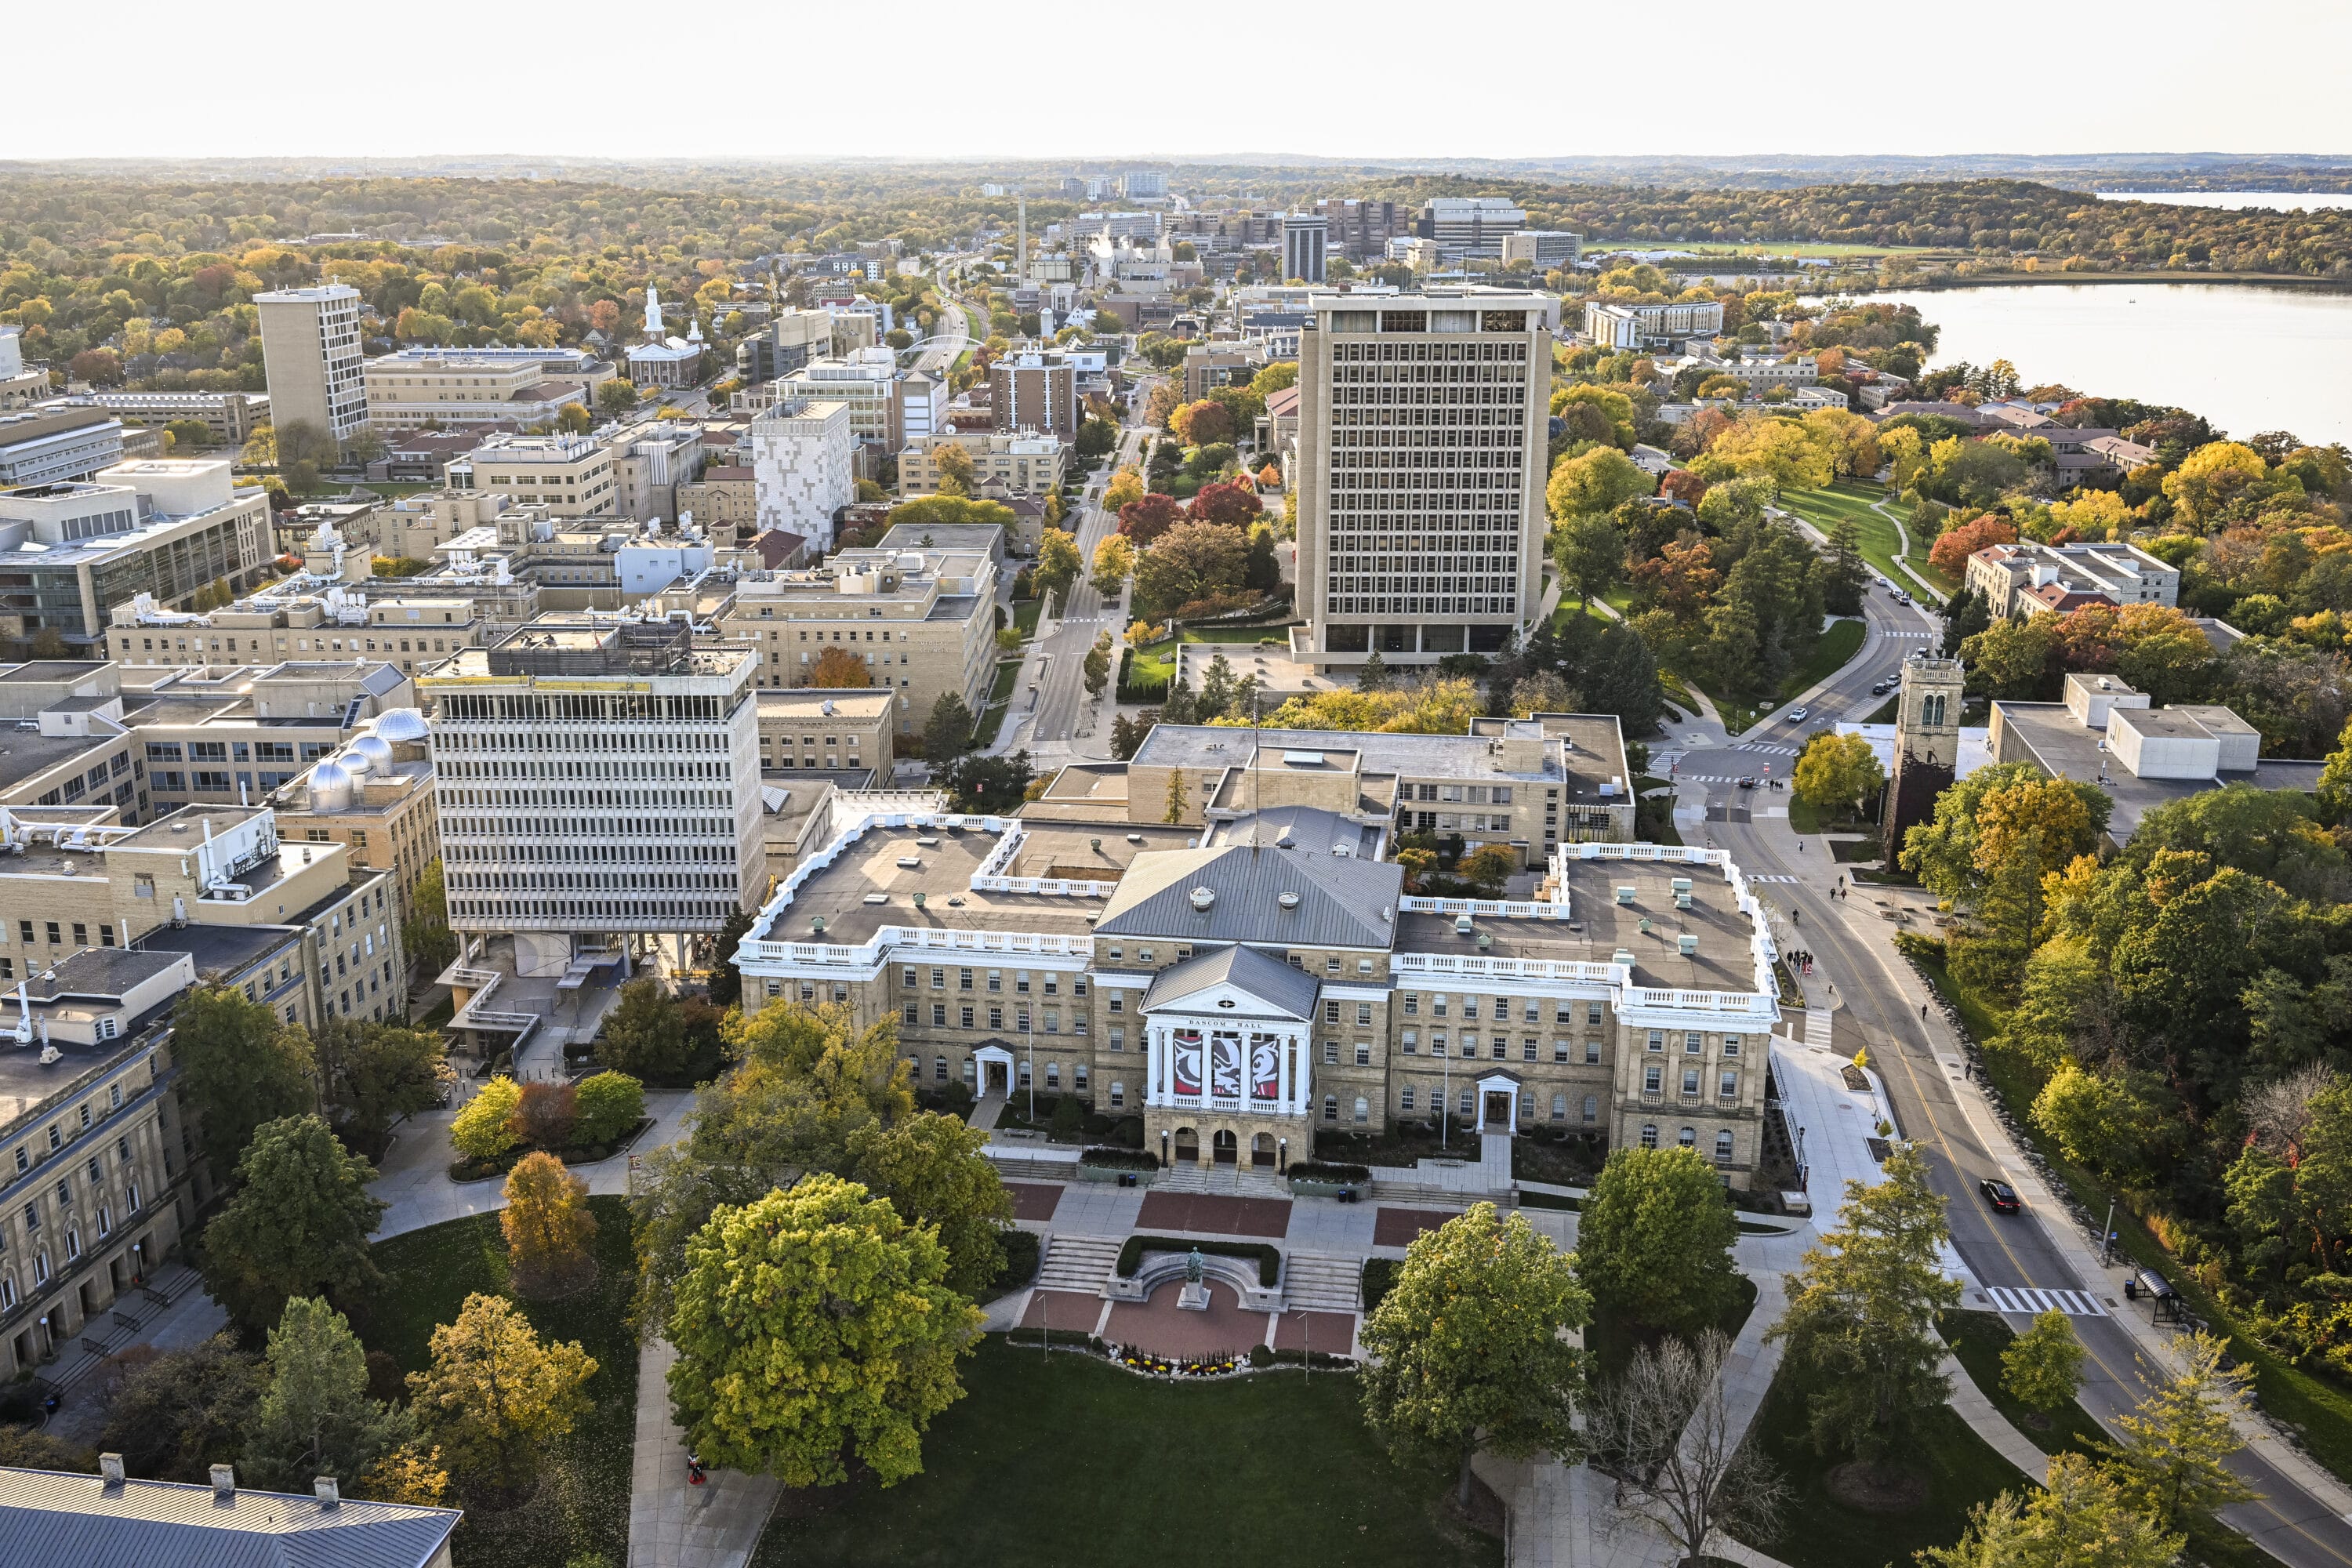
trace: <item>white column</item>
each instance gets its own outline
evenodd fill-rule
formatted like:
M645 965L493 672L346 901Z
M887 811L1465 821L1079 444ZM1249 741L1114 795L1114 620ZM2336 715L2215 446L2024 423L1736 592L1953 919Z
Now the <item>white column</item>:
M1289 1040L1287 1036L1277 1036L1277 1088L1276 1101L1277 1109L1286 1112L1290 1109L1291 1092L1291 1066L1289 1057Z

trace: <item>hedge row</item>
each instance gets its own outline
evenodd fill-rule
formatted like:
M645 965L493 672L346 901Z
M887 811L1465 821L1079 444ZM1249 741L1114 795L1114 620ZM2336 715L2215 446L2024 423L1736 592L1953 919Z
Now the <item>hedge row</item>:
M1084 1165L1123 1170L1149 1171L1158 1169L1158 1158L1139 1150L1111 1146L1094 1146L1087 1149L1080 1154L1080 1163Z
M1370 1180L1370 1167L1361 1164L1308 1160L1292 1163L1287 1169L1287 1175L1294 1179L1329 1183L1363 1184Z
M1129 1237L1119 1254L1116 1269L1119 1278L1134 1278L1148 1249L1182 1253L1197 1249L1202 1254L1257 1259L1261 1286L1273 1289L1280 1282L1282 1260L1279 1249L1268 1244L1214 1240L1199 1240L1139 1235Z

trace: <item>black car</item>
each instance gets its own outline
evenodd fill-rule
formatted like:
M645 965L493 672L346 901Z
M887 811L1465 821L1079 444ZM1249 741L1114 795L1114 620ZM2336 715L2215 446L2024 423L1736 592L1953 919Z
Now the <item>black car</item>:
M1757 779L1751 775L1739 778L1737 782L1737 787L1743 790L1751 790L1757 787Z
M2015 1190L2009 1184L1997 1179L1988 1178L1979 1183L1980 1191L1997 1213L2015 1213L2021 1208L2021 1202Z

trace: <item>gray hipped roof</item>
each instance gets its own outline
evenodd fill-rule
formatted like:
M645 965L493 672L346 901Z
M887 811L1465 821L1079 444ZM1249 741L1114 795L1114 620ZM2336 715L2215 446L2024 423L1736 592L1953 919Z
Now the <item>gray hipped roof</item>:
M1233 946L1201 954L1158 973L1142 1001L1144 1011L1171 1005L1223 984L1231 985L1265 1003L1270 1011L1299 1020L1311 1020L1319 987L1318 980L1281 961L1250 947Z
M1099 935L1168 937L1181 941L1381 949L1391 947L1402 872L1396 864L1301 850L1215 847L1139 855L1095 925ZM1192 895L1202 889L1209 894L1207 909L1198 908ZM1295 908L1282 908L1281 895L1297 894Z
M310 1497L240 1489L223 1502L209 1487L134 1480L109 1487L97 1476L0 1468L0 1568L422 1568L433 1559L461 1517L458 1510L351 1500L329 1510Z

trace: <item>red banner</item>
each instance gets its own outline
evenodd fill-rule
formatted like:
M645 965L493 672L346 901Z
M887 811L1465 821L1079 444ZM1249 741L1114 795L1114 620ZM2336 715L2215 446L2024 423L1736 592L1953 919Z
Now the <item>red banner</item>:
M1241 1097L1243 1073L1240 1038L1233 1034L1218 1034L1212 1037L1210 1068L1212 1094L1220 1098L1237 1099Z
M1280 1079L1280 1042L1274 1037L1260 1036L1254 1038L1251 1045L1251 1088L1254 1100L1275 1100L1279 1097Z
M1172 1070L1174 1093L1197 1096L1202 1090L1202 1037L1198 1031L1177 1030L1172 1033Z

